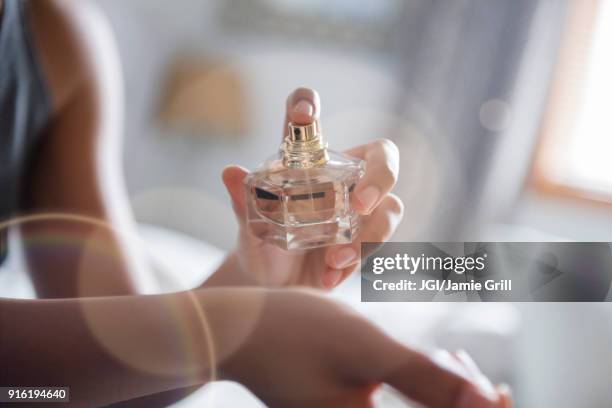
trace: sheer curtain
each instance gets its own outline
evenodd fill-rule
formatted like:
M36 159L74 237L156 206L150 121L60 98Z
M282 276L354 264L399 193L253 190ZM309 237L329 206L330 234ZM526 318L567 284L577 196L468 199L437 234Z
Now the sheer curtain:
M396 44L402 55L401 70L405 89L398 104L398 113L408 125L396 131L396 140L403 151L402 181L397 190L407 204L407 219L427 218L426 223L399 233L401 239L446 240L470 237L480 216L482 200L503 190L514 191L521 186L523 176L517 168L526 169L537 128L558 44L567 1L535 0L492 1L488 0L459 0L450 2L442 0L410 1ZM493 177L509 177L514 185L491 185ZM521 159L503 154L502 150L518 155Z

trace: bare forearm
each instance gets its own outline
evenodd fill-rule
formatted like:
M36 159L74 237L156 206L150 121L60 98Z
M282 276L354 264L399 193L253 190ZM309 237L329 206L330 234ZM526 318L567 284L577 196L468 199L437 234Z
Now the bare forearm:
M0 359L2 366L0 373L0 384L26 386L62 385L71 387L71 398L75 406L98 406L203 383L209 379L213 360L211 340L202 309L210 305L209 291L198 291L156 296L131 296L83 299L26 301L0 300ZM219 310L212 305L211 310Z

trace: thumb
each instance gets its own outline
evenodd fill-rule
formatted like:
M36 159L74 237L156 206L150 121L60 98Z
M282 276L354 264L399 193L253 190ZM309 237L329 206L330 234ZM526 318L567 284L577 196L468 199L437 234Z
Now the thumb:
M246 192L244 184L244 178L248 175L248 171L244 168L236 165L226 166L222 172L222 180L230 196L235 213L241 224L245 221L246 213Z

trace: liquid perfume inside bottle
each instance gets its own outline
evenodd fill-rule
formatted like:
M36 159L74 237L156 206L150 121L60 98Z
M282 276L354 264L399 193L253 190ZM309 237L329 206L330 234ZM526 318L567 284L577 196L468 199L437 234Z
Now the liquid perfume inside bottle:
M364 162L344 154L328 150L316 122L304 125L289 124L289 133L284 139L277 154L267 160L248 176L246 181L248 209L247 220L252 233L260 238L288 250L307 249L336 244L350 243L358 232L359 226L359 216L351 207L350 200L353 189L364 173Z

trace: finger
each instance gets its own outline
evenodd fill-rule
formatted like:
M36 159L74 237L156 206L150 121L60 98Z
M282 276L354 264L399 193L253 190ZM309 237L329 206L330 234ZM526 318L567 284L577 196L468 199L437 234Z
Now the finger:
M248 175L248 171L242 167L234 165L228 166L222 171L222 180L230 196L235 213L240 223L244 222L246 218L246 193L244 183L244 178Z
M322 287L327 289L331 289L338 285L344 277L344 271L339 269L331 268L327 267L324 273L322 273L320 278Z
M452 354L467 370L473 382L486 394L492 396L496 395L496 391L493 385L490 381L482 372L475 362L468 353L464 350L460 350Z
M496 387L498 394L500 397L500 408L513 408L512 393L510 387L506 384L501 384Z
M450 355L448 361L442 361L404 347L400 346L403 350L395 357L402 363L381 379L395 388L407 397L428 407L437 408L493 408L497 406L496 398L489 396L484 393L459 370L455 368L449 360L454 360Z
M492 398L484 394L470 379L464 367L447 352L430 355L411 349L393 339L371 322L364 322L356 326L361 337L356 336L355 343L346 344L346 349L349 355L359 355L359 358L351 360L352 364L349 368L355 380L368 384L387 383L411 400L431 408L497 408L497 397ZM362 335L367 330L367 336ZM365 323L369 327L362 327Z
M404 207L402 202L395 194L388 194L371 215L362 217L360 230L358 239L349 244L331 247L326 252L325 259L327 266L335 270L344 269L359 263L360 259L369 254L361 254L361 242L385 242L394 232L400 223L403 217Z
M326 271L321 274L320 281L322 287L329 290L333 289L345 280L354 273L360 265L356 264L340 270L327 267Z
M352 196L351 203L358 212L362 214L369 214L377 207L382 199L389 193L396 183L399 171L399 151L396 145L388 139L380 139L365 145L359 146L345 152L349 155L363 159L366 164L366 172L362 179L357 183Z
M301 125L311 124L314 120L319 126L319 115L321 107L320 102L320 98L317 92L313 89L301 87L294 90L288 97L286 103L286 111L282 134L283 140L289 131L288 126L289 122Z

